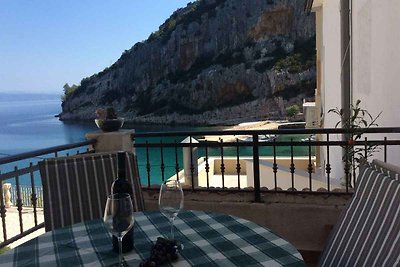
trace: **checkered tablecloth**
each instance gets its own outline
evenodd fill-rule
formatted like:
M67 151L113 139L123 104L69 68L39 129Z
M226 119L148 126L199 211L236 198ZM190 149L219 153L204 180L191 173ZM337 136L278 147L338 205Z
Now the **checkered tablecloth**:
M247 220L224 214L202 212L198 211L182 211L175 221L175 237L184 245L184 249L179 252L179 259L171 264L174 266L305 266L300 253L289 243L269 230ZM0 256L0 266L112 266L118 264L118 255L111 250L111 237L101 220L93 220L49 232L30 241ZM169 234L170 230L169 221L159 212L136 212L135 216L134 235L135 250L124 255L125 263L129 266L138 266L141 261L149 256L151 246L159 236Z

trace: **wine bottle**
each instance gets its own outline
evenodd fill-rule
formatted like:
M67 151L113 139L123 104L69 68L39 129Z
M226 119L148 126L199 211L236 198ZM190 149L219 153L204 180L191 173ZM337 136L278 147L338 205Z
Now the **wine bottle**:
M131 184L127 181L125 173L125 168L126 152L117 152L117 179L113 182L111 190L112 194L128 194L132 197L133 193L133 189ZM133 248L133 226L122 239L122 252L130 252ZM117 238L113 236L112 240L113 246L113 251L119 252L118 242Z

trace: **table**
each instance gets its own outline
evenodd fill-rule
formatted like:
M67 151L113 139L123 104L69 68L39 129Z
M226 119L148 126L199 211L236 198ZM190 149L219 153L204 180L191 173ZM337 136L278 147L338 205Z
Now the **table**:
M179 258L172 266L305 266L300 253L289 243L271 231L252 222L233 216L224 214L185 210L180 213L175 221L175 237L184 245L184 249L179 253ZM0 255L0 266L58 266L111 266L118 263L118 255L111 250L111 236L100 219L77 224L46 233L19 246L12 250ZM170 233L170 226L168 220L158 212L135 212L134 239L135 247L134 251L124 254L124 258L128 266L138 266L141 261L149 256L151 247L158 237Z

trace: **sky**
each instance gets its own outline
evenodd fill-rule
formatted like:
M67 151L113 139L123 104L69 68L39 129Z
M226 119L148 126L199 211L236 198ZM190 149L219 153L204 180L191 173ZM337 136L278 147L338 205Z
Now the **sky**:
M137 42L145 40L153 32L178 8L185 7L190 0L85 0L0 0L0 92L22 92L62 94L64 83L79 84L82 79L96 73L113 64L121 55L124 50L129 49Z

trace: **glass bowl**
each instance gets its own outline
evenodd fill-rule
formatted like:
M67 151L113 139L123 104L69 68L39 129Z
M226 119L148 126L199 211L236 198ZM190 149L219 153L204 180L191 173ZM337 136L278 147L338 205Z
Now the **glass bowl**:
M124 123L124 119L122 118L118 118L116 119L95 119L95 122L98 128L105 132L110 132L117 131L122 127Z

